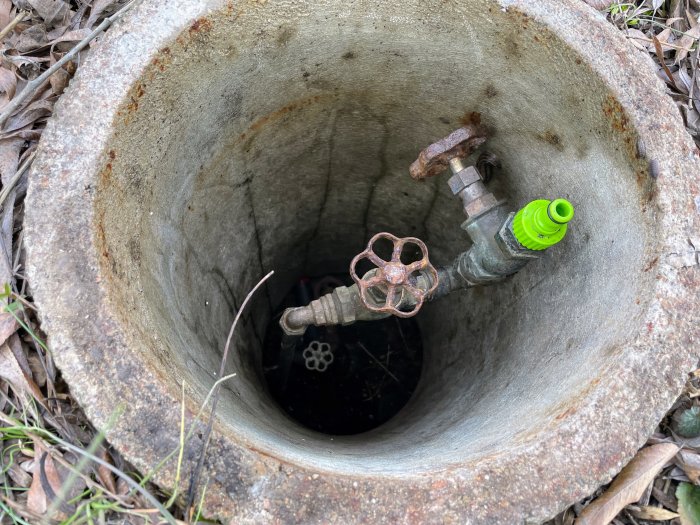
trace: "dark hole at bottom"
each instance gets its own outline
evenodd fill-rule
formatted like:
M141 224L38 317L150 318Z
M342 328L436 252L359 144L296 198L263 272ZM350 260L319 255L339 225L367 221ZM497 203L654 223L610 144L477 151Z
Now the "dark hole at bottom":
M310 327L293 348L282 348L282 333L277 322L284 308L304 305L339 286L353 284L347 276L328 276L314 279L303 278L286 297L268 328L263 351L263 369L266 382L272 396L286 413L302 424L316 431L336 435L350 435L368 431L387 421L405 405L416 388L421 372L423 356L421 336L415 320L393 317L373 322L361 322L348 326L326 327Z

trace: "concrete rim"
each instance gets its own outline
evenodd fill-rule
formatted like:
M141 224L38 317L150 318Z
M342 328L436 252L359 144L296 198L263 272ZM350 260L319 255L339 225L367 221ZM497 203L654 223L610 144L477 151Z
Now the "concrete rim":
M549 0L533 4L522 0L500 0L501 6L552 29L619 93L619 105L646 145L647 155L658 162L655 196L664 247L653 270L657 275L656 293L648 308L645 321L648 329L620 351L618 362L603 370L552 418L550 426L524 439L521 448L467 465L457 465L435 477L418 476L409 483L360 475L342 478L284 463L244 442L233 447L234 436L216 436L211 447L221 458L220 470L231 473L227 480L211 480L212 512L257 522L275 517L291 523L304 519L303 501L288 501L286 495L312 492L325 502L324 519L331 522L376 521L388 517L397 522L429 522L468 517L475 522L502 523L545 519L612 478L643 443L683 387L685 371L695 364L700 318L696 307L700 268L684 265L682 254L688 252L688 239L700 229L700 211L694 201L700 194L696 177L700 170L699 155L673 105L645 59L591 9L576 0ZM50 346L74 394L97 428L104 428L113 408L103 399L142 396L152 400L154 426L144 422L144 414L125 413L120 426L128 431L107 430L107 437L122 454L146 471L177 446L177 442L155 444L152 436L159 435L164 424L179 428L180 395L157 382L156 373L144 366L139 377L120 378L112 365L116 354L139 360L128 348L102 288L96 243L92 235L94 192L90 190L91 181L104 164L104 147L109 137L109 126L131 86L161 47L165 47L195 20L217 9L234 8L222 0L153 0L140 3L101 43L80 71L45 132L30 177L26 223L28 274ZM175 470L171 464L155 478L164 487L172 484ZM195 460L200 444L196 438L187 449L186 460ZM578 449L564 452L559 444L575 442ZM83 290L77 297L72 293L72 283L78 282ZM89 118L75 119L87 107L93 108ZM644 110L652 104L656 107L654 118ZM61 226L52 225L48 217L60 218ZM66 199L53 198L59 186ZM519 478L517 487L508 484Z

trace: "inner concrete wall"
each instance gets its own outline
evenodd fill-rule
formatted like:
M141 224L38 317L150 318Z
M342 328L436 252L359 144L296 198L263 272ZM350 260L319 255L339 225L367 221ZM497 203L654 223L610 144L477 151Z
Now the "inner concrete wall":
M213 383L233 313L259 278L272 269L277 273L257 298L236 338L228 369L238 376L227 383L219 415L230 431L255 448L293 462L331 471L401 473L447 468L449 464L519 445L520 439L545 425L556 409L571 399L615 356L616 349L638 326L649 278L644 272L655 233L645 210L646 187L637 181L640 170L614 99L601 82L546 30L516 15L469 1L453 4L418 0L396 4L364 2L274 5L193 25L187 38L163 49L122 113L106 158L98 206L111 281L111 299L128 325L133 345L151 358L176 393L182 380L196 389L199 403ZM474 111L493 132L487 147L501 157L504 169L491 186L516 209L532 198L568 197L577 209L567 240L504 284L458 293L427 306L418 317L424 335L425 367L418 390L407 407L387 424L367 434L332 439L312 432L289 420L267 395L259 371L261 340L272 310L300 274L343 272L371 235L384 230L425 240L435 264L446 264L468 245L459 204L450 194L444 177L423 183L411 181L407 168L422 148L457 128Z

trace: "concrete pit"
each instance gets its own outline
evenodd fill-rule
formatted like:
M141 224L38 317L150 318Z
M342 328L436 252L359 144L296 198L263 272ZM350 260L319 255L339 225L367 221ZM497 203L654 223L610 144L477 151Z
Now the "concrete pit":
M250 289L270 269L277 273L255 299L236 335L227 370L238 375L225 383L207 463L209 513L240 523L379 523L538 523L612 478L648 436L680 390L697 353L697 290L700 274L691 241L698 238L698 153L647 61L583 4L573 0L541 1L267 2L155 0L139 4L97 47L62 100L44 136L31 177L27 213L28 270L45 331L66 380L94 423L101 428L119 403L126 410L107 438L145 473L178 446L181 388L185 382L188 423L213 384L232 317ZM410 180L408 167L421 149L477 115L492 132L486 148L499 156L504 167L489 185L515 209L535 198L567 197L577 209L567 240L503 284L457 293L425 306L416 319L423 340L422 376L406 406L384 424L361 434L338 436L316 432L291 419L271 396L262 373L262 343L273 312L299 277L346 273L352 257L380 230L424 239L434 264L446 264L467 247L461 208L442 177L421 183ZM191 470L201 449L201 431L187 444L184 467ZM164 487L173 486L174 460L155 477Z

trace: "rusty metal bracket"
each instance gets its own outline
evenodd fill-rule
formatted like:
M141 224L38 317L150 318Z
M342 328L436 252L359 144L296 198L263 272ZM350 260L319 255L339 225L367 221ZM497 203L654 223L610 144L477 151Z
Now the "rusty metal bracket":
M381 232L372 237L368 243L367 248L353 259L350 266L350 274L358 287L361 301L366 308L373 312L386 313L405 318L411 317L417 314L426 299L434 292L438 285L438 273L429 260L427 247L420 239L412 237L400 238L386 232ZM422 259L409 264L404 264L401 260L401 254L405 245L410 243L417 245L421 251ZM391 260L387 261L379 257L373 250L373 246L379 239L387 239L393 243ZM367 259L377 267L376 272L372 275L368 273L361 279L356 272L356 266L362 259ZM385 296L384 305L378 306L374 298L369 296L370 292L373 288L379 289ZM430 286L426 289L418 286L417 278L420 271L428 274ZM408 304L413 308L408 311L403 311L399 308ZM409 301L404 301L404 292L410 296Z

